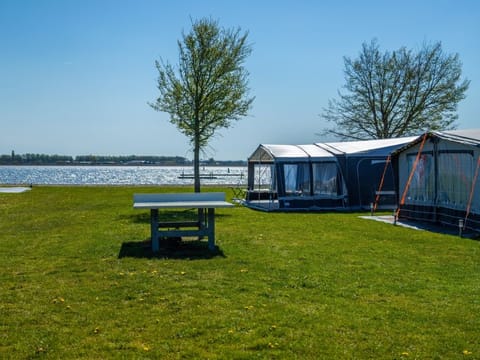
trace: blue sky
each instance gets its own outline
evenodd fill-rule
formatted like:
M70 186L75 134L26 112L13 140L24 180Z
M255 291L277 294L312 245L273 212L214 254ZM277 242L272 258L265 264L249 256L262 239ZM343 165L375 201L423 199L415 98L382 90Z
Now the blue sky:
M475 0L331 1L259 1L207 0L203 1L101 0L0 0L0 154L19 153L127 155L177 155L192 158L188 139L169 123L169 114L157 112L147 105L157 97L155 60L161 58L175 64L179 62L177 42L183 31L189 32L192 20L210 16L226 28L239 27L248 33L254 50L245 65L250 73L249 82L251 94L256 97L249 115L235 123L233 127L218 132L203 157L219 159L246 159L260 143L305 144L328 140L317 135L326 125L319 115L344 84L343 57L357 57L363 43L376 38L382 50L395 50L402 46L416 50L425 42L441 41L445 53L458 53L463 64L463 75L471 81L466 99L459 104L459 129L479 128L480 68L480 2Z

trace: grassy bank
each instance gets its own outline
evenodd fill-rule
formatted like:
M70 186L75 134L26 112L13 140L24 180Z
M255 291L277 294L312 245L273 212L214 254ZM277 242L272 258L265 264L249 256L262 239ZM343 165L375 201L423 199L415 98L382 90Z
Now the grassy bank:
M240 207L217 210L217 254L206 251L206 242L184 242L179 250L172 250L152 258L145 241L149 238L149 212L132 209L133 192L162 191L188 191L188 188L68 187L38 187L23 194L0 194L0 358L220 358L287 358L312 359L355 358L416 359L447 358L451 359L480 358L480 242L407 229L360 219L357 214L282 214L262 213Z

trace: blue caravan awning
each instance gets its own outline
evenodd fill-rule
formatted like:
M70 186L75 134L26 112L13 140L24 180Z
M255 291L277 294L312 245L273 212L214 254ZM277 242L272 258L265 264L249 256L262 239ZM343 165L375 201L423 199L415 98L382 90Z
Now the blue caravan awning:
M392 151L411 142L415 137L402 138L295 145L261 144L248 159L248 195L247 202L255 201L256 207L265 202L267 208L277 210L354 209L369 208L371 203L377 200L377 192L381 182L383 194L379 204L385 208L395 206L395 187L391 163L386 160Z

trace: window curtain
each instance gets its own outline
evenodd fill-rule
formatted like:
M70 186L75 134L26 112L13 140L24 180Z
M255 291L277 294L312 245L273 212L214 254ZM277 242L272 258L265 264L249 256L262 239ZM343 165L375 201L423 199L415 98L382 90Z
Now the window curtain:
M287 196L305 196L310 195L310 175L309 164L284 164L284 176L285 192Z
M406 203L415 204L426 204L430 205L434 204L435 190L434 167L432 154L422 153L420 157L407 192ZM407 156L408 174L410 174L413 168L417 154L408 154Z
M438 204L448 207L453 208L465 209L468 204L473 178L474 170L473 156L469 153L453 152L439 152L438 157Z
M254 188L256 187L258 189L276 190L276 180L274 168L274 165L268 164L254 164Z
M337 167L335 163L313 163L313 182L314 186L313 191L314 195L329 196L337 196L339 191L338 190L337 171Z

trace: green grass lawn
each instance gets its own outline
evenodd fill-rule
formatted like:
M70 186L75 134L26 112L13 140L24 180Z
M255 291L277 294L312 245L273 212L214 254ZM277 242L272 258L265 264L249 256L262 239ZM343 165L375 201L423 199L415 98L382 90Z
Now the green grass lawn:
M186 188L90 187L37 187L23 194L0 194L0 358L102 359L109 358L194 358L225 359L278 358L293 359L480 359L480 245L478 241L433 233L412 230L358 218L358 214L314 213L263 213L240 207L217 210L216 233L218 252L213 254L207 251L207 242L185 241L177 250L171 249L153 257L148 248L149 228L148 211L132 209L133 192L190 191ZM225 191L229 189L205 188L204 191Z

